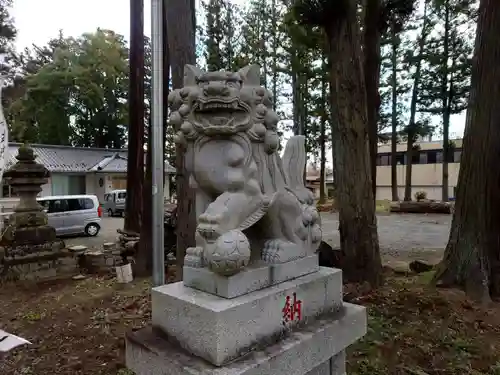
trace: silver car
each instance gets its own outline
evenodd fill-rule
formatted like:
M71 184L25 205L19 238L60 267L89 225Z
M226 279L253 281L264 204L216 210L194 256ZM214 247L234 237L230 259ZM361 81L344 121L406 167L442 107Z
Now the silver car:
M127 193L125 189L121 189L117 190L114 190L104 195L104 209L107 213L109 217L117 215L122 216L124 215L126 200Z
M36 199L44 208L47 213L49 225L53 226L56 230L56 235L66 235L85 234L89 236L96 236L99 232L101 228L102 206L101 208L98 199L95 195L67 195L63 196L49 196Z

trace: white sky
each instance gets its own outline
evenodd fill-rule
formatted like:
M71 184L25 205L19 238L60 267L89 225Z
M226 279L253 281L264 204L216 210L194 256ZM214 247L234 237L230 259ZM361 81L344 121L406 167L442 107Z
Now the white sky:
M68 0L15 0L13 8L11 13L15 20L15 25L18 30L18 34L16 46L19 51L34 44L43 45L51 38L57 36L60 29L67 36L78 36L86 32L91 32L98 28L110 29L123 35L128 39L129 31L129 0L88 0L84 1ZM465 114L453 116L450 132L450 138L462 137L464 128ZM150 36L150 0L145 0L145 34ZM233 0L239 4L245 0Z

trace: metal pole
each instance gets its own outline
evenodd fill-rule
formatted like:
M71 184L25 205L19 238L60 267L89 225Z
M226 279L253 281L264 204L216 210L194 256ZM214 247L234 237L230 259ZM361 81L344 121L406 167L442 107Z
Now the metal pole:
M159 286L165 284L164 249L164 183L163 179L164 173L163 136L163 61L162 25L163 19L162 4L163 0L151 0L151 34L152 56L152 103L151 107L152 115L152 165L153 169L152 178L152 213L153 275L153 282L154 286Z

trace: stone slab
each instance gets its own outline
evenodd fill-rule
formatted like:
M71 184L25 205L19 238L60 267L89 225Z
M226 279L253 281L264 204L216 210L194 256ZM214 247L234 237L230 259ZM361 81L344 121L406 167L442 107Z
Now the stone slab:
M342 351L315 368L308 372L306 375L346 375L346 360L345 351Z
M86 246L80 245L76 245L74 246L68 247L68 250L74 253L80 254L78 253L83 253L89 248Z
M286 263L273 265L263 264L248 268L241 272L235 275L227 277L221 276L212 272L207 268L202 268L184 267L183 276L183 281L186 286L222 297L227 298L233 298L303 276L319 270L318 254L315 254L310 256Z
M366 332L366 312L364 307L345 303L343 309L330 317L323 317L300 329L293 330L290 335L277 343L262 350L257 350L222 367L215 366L181 349L176 345L169 342L160 334L150 327L130 333L126 336L126 364L137 375L303 375L345 375L345 371L342 352L351 344L363 336ZM314 373L314 370L323 370L323 372ZM325 366L325 362L329 362L330 366Z
M296 293L296 299L301 301L301 324L306 324L320 314L341 309L342 303L342 270L321 267L317 272L264 289L232 299L223 298L185 286L182 282L160 286L152 290L152 325L162 330L172 340L190 352L195 354L216 365L221 365L247 352L263 340L276 341L280 334L297 324L298 320L284 325L283 310L287 297L293 298L293 293Z

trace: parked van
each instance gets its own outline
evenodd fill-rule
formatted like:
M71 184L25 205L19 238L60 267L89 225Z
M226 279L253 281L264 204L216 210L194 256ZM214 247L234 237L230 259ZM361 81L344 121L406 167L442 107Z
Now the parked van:
M119 190L114 190L109 193L105 194L104 199L104 209L110 217L117 215L123 216L125 209L126 196L127 194L125 189L121 189Z
M44 207L48 216L48 223L56 229L56 235L85 234L89 236L95 236L99 233L101 226L102 209L100 206L98 199L95 195L65 195L63 196L50 196L37 198L38 203Z

